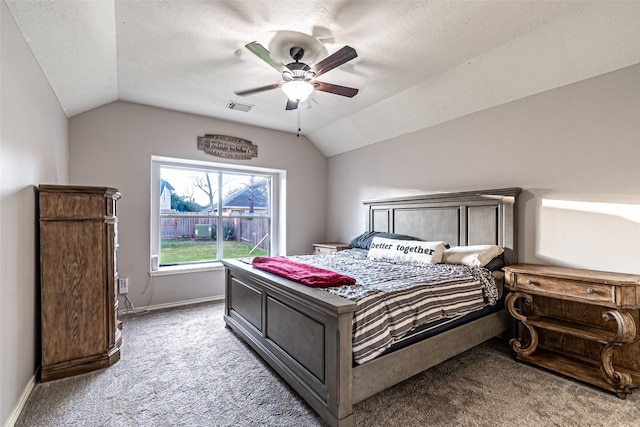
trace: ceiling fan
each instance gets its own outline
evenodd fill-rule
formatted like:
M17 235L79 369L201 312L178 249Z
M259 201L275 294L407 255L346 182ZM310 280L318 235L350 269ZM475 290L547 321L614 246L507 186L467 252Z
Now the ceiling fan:
M282 81L261 87L233 92L237 95L244 96L281 87L288 98L285 110L293 110L298 108L299 102L306 100L311 93L316 90L348 97L353 97L358 93L358 89L314 80L319 76L357 57L356 50L349 46L345 46L314 65L310 66L300 61L304 55L304 49L300 47L292 47L289 52L294 61L286 65L275 59L267 49L258 42L253 42L244 46L281 74Z

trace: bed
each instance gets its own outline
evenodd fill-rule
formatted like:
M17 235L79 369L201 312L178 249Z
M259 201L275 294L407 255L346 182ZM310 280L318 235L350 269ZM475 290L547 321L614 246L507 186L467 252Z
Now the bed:
M512 324L505 309L493 310L482 316L471 316L473 320L460 322L454 327L391 351L360 364L354 362L352 321L357 307L354 301L321 289L316 289L259 269L241 260L222 260L225 267L225 321L227 326L243 339L330 425L343 427L354 425L352 405L494 337L508 332ZM516 262L516 211L519 188L436 194L366 201L368 230L409 235L427 241L443 241L452 246L497 245L505 249L502 255L505 266Z

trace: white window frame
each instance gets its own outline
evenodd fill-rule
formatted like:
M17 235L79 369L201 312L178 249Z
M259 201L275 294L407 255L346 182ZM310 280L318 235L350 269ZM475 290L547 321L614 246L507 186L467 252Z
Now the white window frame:
M150 246L150 275L155 276L203 271L218 270L223 268L222 264L218 261L170 266L159 266L159 258L161 241L160 218L160 168L165 167L171 167L201 169L210 169L217 172L242 173L253 173L271 176L270 213L271 211L270 252L272 256L286 253L284 242L286 241L284 234L286 228L282 225L286 217L284 210L285 203L286 171L275 169L226 163L221 163L157 156L153 155L151 159Z

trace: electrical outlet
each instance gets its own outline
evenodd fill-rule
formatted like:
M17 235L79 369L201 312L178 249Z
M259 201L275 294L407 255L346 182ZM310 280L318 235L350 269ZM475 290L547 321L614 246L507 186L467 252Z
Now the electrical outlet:
M121 278L119 278L119 293L122 294L126 294L128 293L129 279L125 277Z

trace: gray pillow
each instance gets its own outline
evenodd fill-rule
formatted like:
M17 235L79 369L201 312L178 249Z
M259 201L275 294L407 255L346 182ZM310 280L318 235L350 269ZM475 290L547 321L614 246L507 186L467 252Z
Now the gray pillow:
M374 237L379 237L391 239L404 240L410 240L423 241L421 239L411 236L393 233L371 231L365 232L351 240L350 245L353 248L365 249L368 250Z

